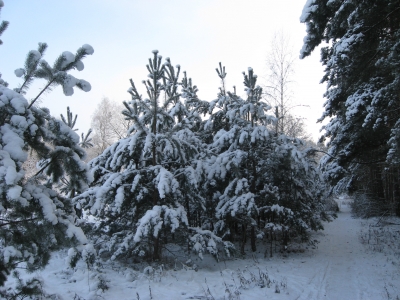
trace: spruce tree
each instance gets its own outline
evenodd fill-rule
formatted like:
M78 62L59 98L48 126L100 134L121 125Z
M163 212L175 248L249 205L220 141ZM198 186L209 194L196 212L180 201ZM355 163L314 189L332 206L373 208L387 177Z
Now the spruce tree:
M322 140L329 140L329 153L321 162L326 176L338 190L361 191L380 201L380 206L389 205L388 209L400 215L400 192L398 184L398 128L400 123L399 104L399 47L400 27L398 21L400 17L399 1L371 1L367 0L347 1L307 1L300 21L307 25L307 34L301 54L302 59L307 56L323 41L329 44L321 48L321 59L326 70L322 81L327 83L325 111L320 120L329 119Z

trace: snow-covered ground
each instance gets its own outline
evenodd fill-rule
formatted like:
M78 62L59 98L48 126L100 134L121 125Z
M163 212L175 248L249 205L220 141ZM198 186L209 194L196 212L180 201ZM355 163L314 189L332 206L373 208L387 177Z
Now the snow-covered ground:
M375 219L366 221L352 218L347 202L343 201L337 219L325 225L325 230L315 234L313 238L319 241L314 247L309 247L303 252L276 255L272 258L264 258L263 251L258 252L253 258L232 260L218 263L208 258L199 265L198 272L180 263L175 266L151 269L142 267L138 270L128 268L105 265L102 275L110 289L103 291L97 290L98 272L88 271L83 264L74 270L66 268L65 253L56 253L46 269L37 274L45 281L44 287L49 294L53 294L53 299L190 299L338 299L400 299L400 225L386 224L383 228L373 226L378 221L382 224L382 220Z

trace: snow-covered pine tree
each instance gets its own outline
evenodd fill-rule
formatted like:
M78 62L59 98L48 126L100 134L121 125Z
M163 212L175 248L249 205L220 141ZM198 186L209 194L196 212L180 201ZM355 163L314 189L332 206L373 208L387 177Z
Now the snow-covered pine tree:
M227 234L231 234L233 224L238 223L241 228L242 235L241 242L241 253L244 253L244 246L248 227L250 226L252 251L255 251L255 234L257 222L255 221L258 215L258 207L256 203L257 186L260 182L257 172L258 165L264 161L260 155L261 144L265 144L270 135L266 125L275 118L266 114L269 109L268 105L261 100L262 90L256 83L257 77L249 67L248 74L243 76L247 96L245 100L232 93L226 92L222 86L218 101L221 111L216 112L218 118L210 117L210 121L226 119L227 126L221 127L214 137L214 142L209 146L218 153L213 163L208 177L218 182L220 196L216 210L216 215L220 220L217 225L218 230L225 229ZM223 72L217 70L219 76L225 73L223 68L219 67ZM216 126L220 127L218 121ZM221 113L225 116L220 117Z
M39 43L39 49L30 51L25 62L25 68L16 69L15 74L24 78L23 84L13 91L0 84L0 222L0 263L1 273L0 284L4 284L9 272L22 265L29 271L43 268L49 260L51 251L65 245L77 244L82 245L88 242L81 229L74 224L76 216L70 199L60 195L53 187L63 176L68 176L72 187L80 192L87 188L90 178L87 166L82 160L86 154L78 144L79 136L60 120L51 116L48 108L40 108L33 104L43 92L58 84L63 86L66 95L70 95L74 85L85 90L90 86L86 81L76 79L66 72L74 68L82 69L83 64L81 60L86 56L93 53L93 48L87 44L77 50L77 56L65 51L52 67L42 58L47 45ZM28 156L28 151L34 151L42 161L42 167L32 178L25 178L24 164ZM36 78L47 78L46 87L29 103L22 94L26 92L29 85ZM43 176L39 178L42 173L46 177L43 183Z
M301 21L307 25L307 34L301 54L302 59L307 56L323 41L330 44L321 48L321 60L326 69L322 81L327 83L325 110L321 120L328 119L329 123L324 127L325 131L322 139L329 141L329 154L321 161L326 176L337 189L364 192L379 200L378 205L400 215L400 194L398 169L400 113L398 109L400 101L399 97L400 75L399 69L400 47L400 12L398 0L382 1L359 0L353 1L336 1L308 0L303 10Z
M71 184L69 178L65 176L63 176L60 180L58 187L60 191L72 198L75 196L76 192L73 184ZM67 107L67 113L65 118L63 114L60 115L62 122L74 131L78 131L78 129L74 128L77 120L78 115L73 116L73 113L71 112L69 107ZM89 129L85 136L82 132L81 137L81 139L78 144L80 147L85 148L90 148L94 146L91 142L91 138L90 136L93 130ZM79 206L75 208L78 211L80 216L81 208Z
M156 259L160 258L162 244L173 240L184 244L188 241L187 229L188 225L187 211L203 208L201 193L198 192L202 169L200 158L202 143L190 129L193 126L185 105L181 103L178 85L180 66L174 68L168 57L162 65L162 58L155 49L147 67L149 80L143 81L148 98L141 97L132 79L129 90L132 100L124 103L126 108L123 113L133 124L126 138L121 139L106 149L101 155L90 162L94 178L93 187L75 199L79 203L98 219L100 225L95 228L100 240L101 251L109 251L112 259L137 255Z
M328 218L324 213L322 203L321 182L316 164L312 159L312 151L301 150L301 141L289 138L284 135L277 135L275 131L269 131L268 125L276 121L274 116L266 114L270 108L261 98L263 89L256 85L257 77L249 67L248 74L244 74L244 83L247 96L245 100L232 93L219 94L218 105L222 108L226 108L226 118L229 123L229 130L221 129L215 134L213 142L209 147L217 154L212 160L208 175L210 190L212 190L217 204L215 211L218 221L215 226L215 232L225 237L234 238L236 232L241 232L241 252L244 253L244 247L249 228L252 251L256 250L256 235L263 236L265 232L269 233L273 230L279 230L285 243L290 236L302 235L307 236L306 232L310 229L315 230L322 229L321 220ZM212 125L213 115L207 125Z

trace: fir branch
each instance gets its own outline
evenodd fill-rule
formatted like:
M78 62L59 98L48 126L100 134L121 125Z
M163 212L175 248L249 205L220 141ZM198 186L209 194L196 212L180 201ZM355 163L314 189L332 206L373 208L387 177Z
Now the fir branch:
M383 22L389 18L389 16L396 12L396 11L400 9L400 5L399 7L397 7L386 15L386 16L376 23L374 25L370 26L369 27L368 29L363 32L363 34L367 33L368 32ZM368 27L367 25L366 27Z
M376 160L374 161L369 161L365 162L357 161L351 161L348 163L362 164L366 165L380 163L386 162L386 160ZM327 151L319 150L315 149L314 152L319 152L323 153L336 160L339 158L337 157L332 155L326 152Z
M28 109L30 109L32 106L38 99L51 85L52 84L54 83L55 79L52 79L52 80L48 82L48 83L42 90L31 102L27 108Z
M9 24L9 22L7 21L2 21L2 23L0 25L0 36L2 35L4 31L8 28ZM1 39L0 41L0 45L4 44L3 43Z
M7 221L7 223L1 223L0 226L1 227L9 225L11 225L24 222L34 221L38 219L39 218L30 218L32 219L28 219L16 221L10 221L6 219L0 219L0 221L4 222Z

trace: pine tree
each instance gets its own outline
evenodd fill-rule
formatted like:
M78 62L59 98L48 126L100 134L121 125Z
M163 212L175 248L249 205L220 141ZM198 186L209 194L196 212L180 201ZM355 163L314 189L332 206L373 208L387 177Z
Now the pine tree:
M324 127L325 133L322 139L329 140L329 153L322 161L326 176L339 190L364 191L376 199L382 199L380 206L387 204L391 206L390 210L400 212L400 191L398 185L398 131L400 114L398 110L399 100L399 47L400 27L398 21L400 17L399 1L370 1L366 0L348 1L316 1L307 1L300 21L307 24L307 36L305 37L301 57L307 57L323 40L330 45L321 48L321 60L326 69L322 81L327 83L325 111L320 120L328 119L329 123Z
M289 236L303 236L306 240L309 229L316 230L322 229L321 221L330 219L324 214L322 202L324 196L321 192L322 181L312 157L313 151L305 151L300 140L287 137L269 129L276 120L274 116L268 114L269 106L262 99L262 88L256 85L257 77L250 67L247 74L243 73L245 89L247 96L245 100L235 94L225 91L224 86L220 89L219 98L209 105L211 115L204 127L213 139L208 148L216 155L210 159L207 188L210 192L211 206L216 218L212 219L214 233L234 242L236 233L240 233L240 252L244 253L247 236L250 236L252 251L256 251L256 236L261 237L272 231L279 231L287 243ZM216 73L224 78L225 70L221 65ZM213 108L220 108L214 113Z
M53 186L64 176L70 177L71 187L80 192L87 188L90 178L88 169L83 161L86 152L78 145L79 136L61 121L51 116L48 108L40 108L34 105L37 97L29 103L23 95L34 78L45 78L49 80L41 94L51 86L61 85L72 89L72 77L66 73L73 68L80 66L82 58L94 51L88 44L78 50L78 55L73 58L64 52L57 60L54 68L49 68L47 62L42 57L47 46L39 43L39 50L30 51L25 62L25 68L16 70L16 74L24 77L24 83L14 91L7 88L4 82L0 83L0 235L0 267L1 271L0 284L3 285L11 271L23 264L29 272L42 268L47 264L52 251L66 245L87 243L87 239L80 228L75 225L76 216L70 199L59 194ZM28 156L28 151L35 152L42 161L42 167L31 179L25 176L24 164ZM86 82L75 80L75 84L80 87L87 86ZM29 285L35 284L29 280Z
M272 229L281 231L286 243L289 236L303 235L306 239L309 229L316 230L322 229L321 220L328 220L322 205L323 195L320 188L323 184L315 163L312 158L313 151L302 150L302 141L278 134L268 129L271 123L276 122L276 118L268 114L269 106L262 99L262 88L256 85L257 77L250 67L247 74L243 73L245 89L248 98L244 99L232 93L220 94L218 101L221 110L218 114L226 107L225 116L229 125L229 130L220 128L209 148L218 154L213 158L208 177L210 186L214 187L214 199L218 199L215 210L217 221L215 228L217 233L233 240L236 232L240 232L241 253L244 253L244 248L249 230L252 251L256 251L256 236L262 237ZM209 123L216 119L211 115Z
M168 57L162 65L162 58L157 51L153 51L153 57L147 66L149 80L143 81L148 98L141 97L133 80L128 91L133 99L129 102L124 102L125 108L123 115L133 123L126 138L121 139L109 147L90 163L95 180L92 188L75 199L99 219L100 225L96 229L101 238L111 240L103 246L111 249L112 258L127 257L134 255L145 256L154 259L160 259L162 243L174 238L180 238L187 242L187 230L188 224L186 207L190 211L192 205L202 207L202 195L197 193L202 163L198 161L203 144L191 130L192 122L188 117L186 106L181 102L178 90L178 80L181 66L173 67Z
M72 198L75 196L76 191L73 184L67 176L63 176L60 180L60 184L56 187L62 192ZM67 107L67 113L65 118L62 114L60 115L62 122L74 131L78 131L78 129L74 128L77 120L78 115L73 116L73 113L71 112L69 107ZM93 147L91 140L90 135L93 130L89 129L86 135L81 134L81 139L78 143L79 146L83 148L89 148ZM81 210L79 206L75 208L79 215L81 214Z

